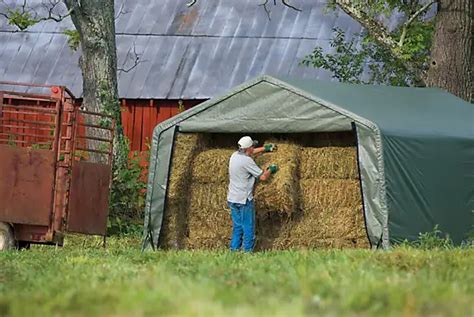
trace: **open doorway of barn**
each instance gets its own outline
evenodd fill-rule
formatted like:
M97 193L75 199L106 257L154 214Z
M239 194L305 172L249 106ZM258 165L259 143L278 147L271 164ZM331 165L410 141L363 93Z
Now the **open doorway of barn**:
M279 134L249 134L253 139L257 139L262 144L270 142L278 144L278 150L273 153L266 153L255 159L256 163L263 168L273 163L279 164L280 169L270 181L257 184L254 196L256 207L256 250L279 250L295 248L362 248L369 247L365 226L357 161L356 138L354 132L329 132L325 133ZM167 249L171 248L186 249L214 249L227 248L231 237L232 226L229 209L226 202L228 182L228 161L230 156L236 149L236 144L241 134L220 134L204 133L196 134L178 133L175 139L163 225L159 241L160 247Z

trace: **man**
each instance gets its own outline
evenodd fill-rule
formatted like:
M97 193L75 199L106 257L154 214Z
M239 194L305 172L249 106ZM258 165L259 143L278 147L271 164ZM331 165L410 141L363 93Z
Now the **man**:
M244 136L238 142L238 151L234 152L231 157L229 163L229 177L230 179L227 200L230 208L233 224L233 230L230 248L233 252L240 250L243 243L243 251L248 252L253 251L255 240L255 210L253 198L253 191L256 180L265 181L279 169L275 164L270 165L265 171L258 167L253 159L253 157L262 153L275 151L276 147L274 144L268 144L262 147L256 147L258 142L253 140L248 136Z

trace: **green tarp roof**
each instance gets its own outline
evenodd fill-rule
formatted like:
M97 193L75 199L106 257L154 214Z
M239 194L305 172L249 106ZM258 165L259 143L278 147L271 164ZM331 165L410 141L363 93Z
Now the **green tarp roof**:
M325 81L284 78L280 78L287 84L293 86L327 102L350 111L375 123L383 131L403 135L432 135L436 137L444 137L451 136L474 139L474 105L467 102L453 95L436 88L424 88L398 87L377 85L349 84Z

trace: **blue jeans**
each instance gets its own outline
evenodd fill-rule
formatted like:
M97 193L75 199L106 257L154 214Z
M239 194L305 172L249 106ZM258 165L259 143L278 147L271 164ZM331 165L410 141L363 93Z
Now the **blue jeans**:
M233 230L231 242L230 247L231 251L237 251L241 249L243 241L243 248L244 252L252 252L254 248L255 238L255 209L253 200L251 201L247 200L246 204L243 204L228 202L228 206L230 207L233 224Z

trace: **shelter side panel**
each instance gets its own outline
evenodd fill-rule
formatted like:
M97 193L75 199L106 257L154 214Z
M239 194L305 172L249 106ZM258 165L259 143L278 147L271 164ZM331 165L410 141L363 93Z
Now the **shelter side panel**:
M389 226L391 241L396 242L419 239L419 233L432 232L437 225L443 237L447 234L455 244L459 244L468 237L472 229L472 214L473 206L472 201L473 185L472 180L469 176L472 170L472 164L474 157L473 144L472 140L465 139L421 137L386 136L384 139L386 152L385 160L387 180L387 196L390 209Z

